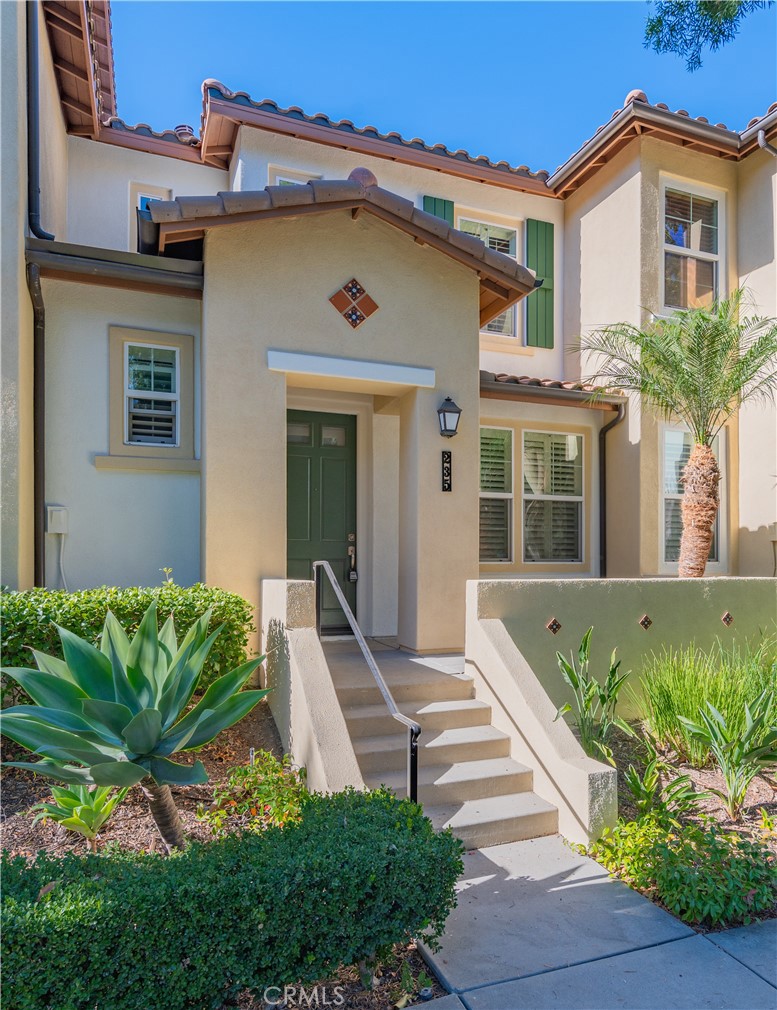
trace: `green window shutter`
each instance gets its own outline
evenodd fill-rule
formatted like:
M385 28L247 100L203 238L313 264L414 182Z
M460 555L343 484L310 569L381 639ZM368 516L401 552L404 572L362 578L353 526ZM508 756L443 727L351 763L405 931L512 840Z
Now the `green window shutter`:
M423 210L428 213L443 219L452 227L454 226L454 205L453 201L426 195L423 196Z
M526 219L526 266L535 271L538 279L543 281L542 287L537 289L527 297L527 345L546 348L554 347L554 225L548 222Z

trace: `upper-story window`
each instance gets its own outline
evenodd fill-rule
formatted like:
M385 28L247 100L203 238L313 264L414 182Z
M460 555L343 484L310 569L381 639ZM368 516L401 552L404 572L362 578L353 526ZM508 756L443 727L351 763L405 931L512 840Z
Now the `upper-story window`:
M721 244L720 237L721 201L712 194L687 189L667 182L663 192L664 276L663 302L666 309L685 309L711 306L719 294L721 263Z
M179 401L180 389L179 366L179 348L161 345L125 343L125 443L129 445L148 444L177 446L179 442Z
M515 258L517 246L517 234L515 230L505 226L468 219L461 218L459 222L459 229L478 238L492 250ZM517 336L515 306L511 306L508 310L486 324L482 331L506 337L513 337Z
M284 186L305 184L312 180L317 180L322 177L318 174L307 172L270 165L268 168L268 177L270 185Z

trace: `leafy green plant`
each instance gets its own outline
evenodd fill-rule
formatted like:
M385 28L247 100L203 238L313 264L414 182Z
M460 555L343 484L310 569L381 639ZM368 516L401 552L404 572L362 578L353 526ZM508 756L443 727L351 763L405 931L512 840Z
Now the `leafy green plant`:
M75 786L51 786L53 802L41 802L31 808L38 813L32 821L51 819L66 828L84 836L91 851L97 852L97 834L129 791L128 787L116 791L111 787Z
M719 641L715 647L705 651L693 645L678 650L665 650L647 661L641 676L642 692L638 702L643 719L663 749L674 751L679 760L699 769L710 763L711 755L705 741L692 737L680 718L695 719L699 710L710 704L722 713L733 733L744 731L744 703L758 696L777 681L777 637L764 638L758 645L733 646L725 650Z
M125 787L140 783L161 836L169 846L180 847L185 843L183 827L169 787L207 782L207 774L201 760L189 766L170 761L171 755L200 748L248 713L268 691L240 691L263 659L250 660L213 682L196 705L184 715L196 688L207 656L222 628L208 635L209 610L194 623L179 646L172 616L158 632L156 603L150 605L131 641L111 612L106 617L99 649L64 628L59 628L64 660L32 650L39 669L4 668L4 672L25 690L35 704L8 708L2 715L0 732L44 759L37 762L7 762L65 783Z
M198 816L209 824L214 835L222 835L229 831L261 831L269 827L299 820L305 795L305 770L293 767L289 754L284 756L280 761L269 752L259 751L251 764L230 769L226 785L214 787L214 801L210 807L199 806Z
M744 729L740 731L731 728L722 714L709 704L709 713L699 710L700 723L680 716L683 724L693 737L701 740L709 749L724 780L724 790L713 789L709 790L721 798L732 820L739 820L745 800L748 787L755 777L768 766L777 764L777 726L769 724L769 716L774 707L774 689L764 691L752 705L745 704Z
M421 969L415 978L407 961L403 961L400 968L400 977L395 995L398 997L394 1005L399 1010L404 1010L412 998L423 990L430 991L434 983L432 979Z
M629 674L619 674L620 661L615 659L615 649L611 655L609 669L603 685L589 671L590 655L590 644L593 630L591 626L584 634L578 651L577 664L573 655L567 660L560 652L556 653L559 668L566 683L571 687L574 694L575 709L568 703L557 710L556 719L572 712L574 723L578 730L582 747L590 757L604 757L610 764L615 765L611 749L607 744L607 739L613 727L617 727L630 736L635 735L630 726L615 713L619 693Z
M201 691L217 678L245 661L249 637L255 630L252 605L242 598L219 588L199 584L185 588L166 581L162 586L145 588L133 587L127 588L105 587L74 592L34 589L21 592L4 591L0 596L0 614L2 661L5 666L22 667L28 665L30 647L63 658L57 627L63 627L98 647L108 610L130 634L134 634L150 604L156 602L159 614L172 614L178 627L189 627L207 611L211 612L209 632L222 625L225 631L214 644L205 663L198 687ZM23 703L28 698L14 681L4 676L0 679L0 695L3 706Z
M726 833L713 823L704 827L691 823L677 827L652 814L635 821L621 821L590 848L589 853L615 875L662 904L686 922L714 926L723 926L750 922L756 915L769 912L777 899L777 870L774 855L763 841L749 841L736 833Z
M670 822L679 827L676 820L677 816L698 811L701 801L708 795L703 792L697 792L689 775L679 775L664 784L664 779L669 772L669 767L659 754L652 739L648 736L644 741L647 754L647 761L642 775L631 763L625 773L626 784L634 800L639 818L648 814L653 814L661 820Z
M241 990L310 983L329 976L341 964L349 965L415 937L434 945L455 902L455 882L462 871L461 844L449 831L437 833L419 806L381 789L363 794L350 790L342 794L306 797L301 820L255 834L247 833L191 845L169 858L137 853L53 856L41 852L34 861L5 856L2 867L3 927L0 940L4 971L3 1005L16 1010L94 1010L208 1010L232 1003ZM38 900L42 890L56 880L56 885Z

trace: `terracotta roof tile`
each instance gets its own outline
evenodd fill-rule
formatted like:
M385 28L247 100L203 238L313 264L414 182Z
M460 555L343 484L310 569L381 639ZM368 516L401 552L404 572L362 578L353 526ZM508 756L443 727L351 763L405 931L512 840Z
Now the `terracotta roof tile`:
M160 224L263 211L282 207L291 208L336 203L372 205L411 223L416 227L483 262L488 271L514 282L525 291L535 287L536 275L511 257L488 249L478 238L455 230L441 218L436 218L416 208L412 202L375 185L362 185L360 180L375 177L371 174L365 175L363 170L355 169L348 180L313 180L302 185L270 186L260 191L223 192L213 196L183 196L171 201L153 201L147 206L153 222Z
M300 120L341 132L371 137L410 149L420 150L456 160L485 165L508 174L546 180L549 174L546 170L532 171L525 166L514 167L504 160L496 162L483 155L474 156L462 148L454 151L443 144L429 145L420 138L406 139L396 132L382 133L372 126L356 127L351 120L334 120L322 113L308 115L297 106L283 108L270 99L255 101L245 91L233 92L218 80L208 79L202 84L203 92L202 133L204 130L208 95L211 91L214 96L232 103L245 106L289 118Z
M542 378L525 375L515 375L507 373L493 373L485 371L480 371L481 381L495 382L508 384L556 389L578 392L601 392L602 388L576 381L568 381L557 379Z

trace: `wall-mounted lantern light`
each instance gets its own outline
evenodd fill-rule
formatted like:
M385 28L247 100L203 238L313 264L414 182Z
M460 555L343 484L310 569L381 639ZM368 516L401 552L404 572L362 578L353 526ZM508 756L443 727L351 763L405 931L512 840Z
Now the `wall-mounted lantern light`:
M439 422L441 436L449 438L454 436L457 432L461 410L450 397L446 398L437 411Z

